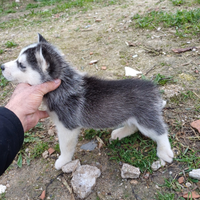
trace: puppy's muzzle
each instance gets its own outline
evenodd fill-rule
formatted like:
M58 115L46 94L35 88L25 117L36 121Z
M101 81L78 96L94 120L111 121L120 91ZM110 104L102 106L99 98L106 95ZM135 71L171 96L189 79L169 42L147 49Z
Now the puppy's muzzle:
M4 71L5 70L5 66L3 65L1 65L1 70Z

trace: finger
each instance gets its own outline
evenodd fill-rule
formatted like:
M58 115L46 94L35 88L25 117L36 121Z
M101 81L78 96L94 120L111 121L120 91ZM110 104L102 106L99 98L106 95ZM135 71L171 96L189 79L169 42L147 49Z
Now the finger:
M42 111L38 110L37 112L39 119L41 119L49 117L48 113L46 111Z
M40 85L38 85L38 86L44 95L45 94L49 92L54 90L60 85L61 81L60 79L56 79L56 80L50 82L46 82Z

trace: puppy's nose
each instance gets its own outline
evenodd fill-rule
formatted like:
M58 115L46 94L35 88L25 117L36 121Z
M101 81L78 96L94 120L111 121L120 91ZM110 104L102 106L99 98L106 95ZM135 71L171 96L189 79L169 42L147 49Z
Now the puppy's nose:
M1 69L2 71L5 70L5 66L3 65L1 65Z

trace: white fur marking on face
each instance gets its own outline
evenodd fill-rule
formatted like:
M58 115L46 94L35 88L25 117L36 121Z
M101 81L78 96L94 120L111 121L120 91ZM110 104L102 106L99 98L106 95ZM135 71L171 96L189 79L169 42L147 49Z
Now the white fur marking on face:
M40 74L35 70L33 70L31 66L30 67L26 60L26 54L22 54L22 55L18 57L18 62L22 63L26 68L25 68L23 72L17 65L17 60L11 61L7 63L4 64L5 68L5 69L3 72L4 77L8 80L11 81L18 83L28 83L31 85L37 85L42 83Z
M37 43L33 43L35 44L32 44L22 49L20 53L19 54L18 59L23 53L23 51L24 53L27 49L36 47L37 45Z

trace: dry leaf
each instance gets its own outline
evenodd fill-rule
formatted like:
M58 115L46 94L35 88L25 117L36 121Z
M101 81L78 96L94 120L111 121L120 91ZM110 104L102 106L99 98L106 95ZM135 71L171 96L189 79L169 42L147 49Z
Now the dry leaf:
M55 149L51 148L49 148L48 151L49 155L50 155L55 152Z
M45 198L45 195L46 191L44 190L41 195L40 198L42 200L46 199Z
M190 125L194 128L197 129L200 134L200 120L195 120L197 121L193 121Z
M187 48L173 49L172 50L173 52L178 53L182 53L188 51L190 51L197 48L195 47L187 47Z
M187 197L194 199L199 198L200 196L197 192L193 191L188 193L187 193L182 196L185 198L189 198Z

